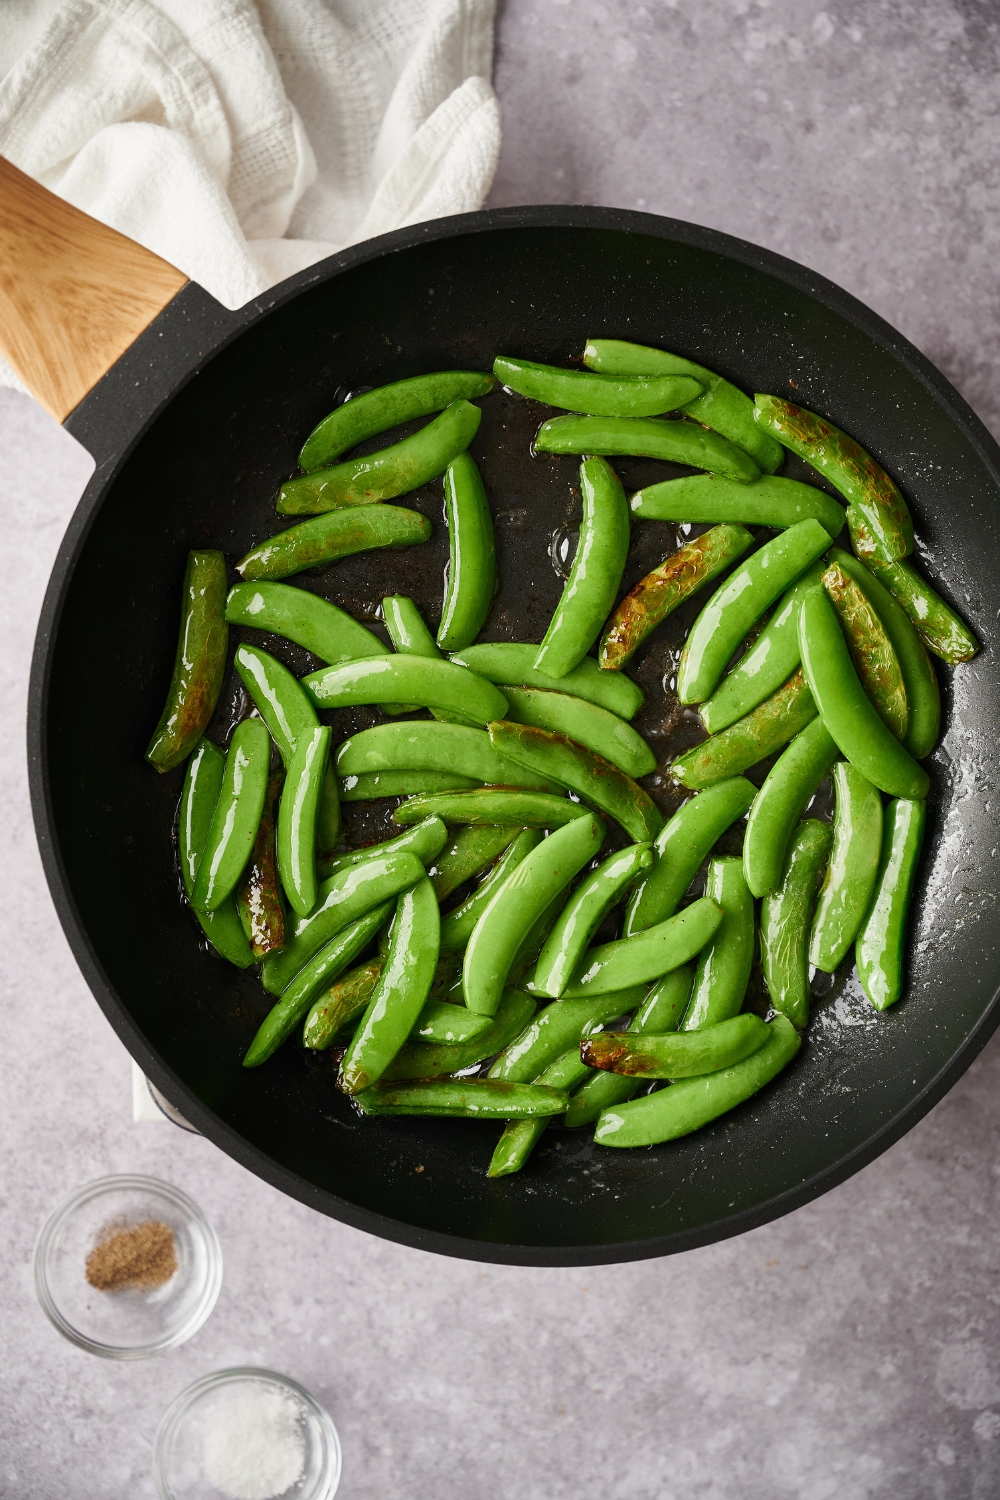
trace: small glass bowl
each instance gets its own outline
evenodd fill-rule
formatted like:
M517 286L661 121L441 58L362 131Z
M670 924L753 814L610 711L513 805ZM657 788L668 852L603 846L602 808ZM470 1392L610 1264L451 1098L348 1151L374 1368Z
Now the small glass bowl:
M223 1493L204 1476L205 1433L209 1420L241 1391L256 1387L283 1393L294 1402L303 1439L302 1474L291 1486L280 1492L280 1500L332 1500L339 1486L341 1474L341 1451L338 1433L328 1413L307 1390L289 1377L262 1368L240 1367L221 1371L202 1378L182 1391L163 1416L154 1441L153 1472L160 1500L218 1500Z
M222 1279L222 1253L216 1234L198 1206L180 1190L162 1181L138 1175L117 1175L97 1180L76 1191L52 1212L42 1228L35 1247L34 1272L37 1295L47 1317L68 1340L91 1353L111 1359L139 1359L164 1352L187 1341L205 1322L217 1301ZM106 1231L151 1220L166 1224L173 1233L178 1269L166 1283L150 1288L95 1289L86 1281L86 1259Z

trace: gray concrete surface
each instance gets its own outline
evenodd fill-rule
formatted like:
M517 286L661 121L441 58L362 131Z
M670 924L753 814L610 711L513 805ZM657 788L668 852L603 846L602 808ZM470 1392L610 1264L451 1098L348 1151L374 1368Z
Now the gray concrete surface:
M743 1238L666 1261L566 1272L489 1268L402 1249L339 1226L283 1198L198 1138L130 1120L129 1061L90 997L64 942L45 889L28 811L21 728L34 622L57 542L89 471L89 459L26 398L0 392L0 481L3 507L0 786L3 983L0 1383L0 1496L37 1499L151 1496L150 1446L162 1409L188 1381L229 1363L266 1363L303 1380L331 1409L345 1444L344 1500L892 1500L990 1500L1000 1492L1000 1288L998 1266L1000 1039L919 1127L863 1173L813 1205ZM971 3L734 3L507 0L500 13L497 81L505 116L505 146L492 202L582 201L637 206L721 227L815 266L881 311L943 367L998 434L1000 393L992 381L1000 340L995 264L1000 237L997 6ZM210 1213L222 1238L227 1274L217 1312L190 1345L134 1367L98 1362L63 1342L39 1313L30 1280L32 1239L51 1204L81 1182L115 1170L161 1174L192 1193Z

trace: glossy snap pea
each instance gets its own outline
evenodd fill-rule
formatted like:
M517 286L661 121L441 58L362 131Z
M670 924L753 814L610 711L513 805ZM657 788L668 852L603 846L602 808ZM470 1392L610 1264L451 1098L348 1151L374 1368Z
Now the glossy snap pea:
M855 953L859 978L866 994L877 1010L882 1011L901 997L903 987L904 949L906 920L925 828L926 806L922 800L898 799L891 802L885 812L881 858L872 903L856 940Z
M430 880L426 876L400 897L391 930L385 966L360 1025L351 1042L341 1068L339 1088L353 1095L377 1082L408 1037L427 1000L434 978L439 956L439 909Z
M703 393L704 384L688 375L626 375L593 373L556 367L525 360L500 356L494 361L493 372L499 382L509 390L542 403L569 411L607 417L645 417L676 410Z
M603 839L603 829L595 816L584 814L555 831L518 864L491 899L473 931L467 947L463 968L463 990L467 1007L479 1014L494 1015L508 974L520 948L539 917L599 849Z
M742 1061L763 1046L768 1037L767 1024L757 1016L747 1012L696 1031L658 1034L648 1033L636 1038L627 1032L605 1032L580 1042L580 1059L590 1067L646 1079L677 1079L713 1073Z
M646 776L656 768L656 758L646 742L631 726L609 711L563 692L509 686L504 688L507 705L506 717L509 722L519 723L561 734L610 761L630 777Z
M320 421L307 438L298 457L299 468L308 472L327 466L353 447L396 426L443 410L459 400L469 401L487 394L495 383L492 376L477 372L455 370L422 375L380 386L345 401Z
M509 976L511 982L529 988L528 978L543 946L569 898L569 891L567 887L557 895L540 914L522 942L511 965Z
M483 729L460 725L411 721L406 723L378 725L350 737L341 744L336 755L336 770L341 777L387 771L407 770L457 774L496 786L555 790L555 784L500 756L493 747L487 733Z
M195 749L186 766L179 813L178 841L183 887L190 904L195 886L199 867L210 832L224 777L225 756L210 740L203 739ZM226 898L214 911L200 911L191 904L196 918L209 941L219 954L237 967L247 968L255 959L242 926L234 898Z
M821 719L814 719L790 744L769 772L750 811L744 842L743 865L747 883L755 896L762 897L780 888L790 840L794 829L816 791L838 756L838 748Z
M305 589L275 582L241 583L230 590L226 603L226 621L270 632L293 641L329 664L368 656L389 654L381 640L343 610Z
M397 595L384 598L382 602L383 619L396 652L439 659L442 655L413 600L405 596ZM383 711L390 714L409 713L421 706L416 704L383 704ZM458 715L431 709L434 718L467 722Z
M388 505L360 505L316 517L279 533L254 547L235 566L242 577L249 581L279 579L368 550L415 545L427 541L433 530L431 522L417 511Z
M324 1050L330 1046L344 1027L363 1013L384 967L385 959L381 956L376 956L337 978L319 998L313 1002L303 1027L303 1044L311 1050Z
M436 642L443 650L456 651L472 644L484 624L492 602L495 582L495 540L489 504L478 467L468 452L457 456L447 468L444 479L445 511L449 534L450 555L441 620Z
M606 1110L598 1120L594 1140L601 1145L623 1147L645 1146L675 1139L698 1129L750 1098L768 1083L793 1059L801 1044L796 1028L780 1014L768 1026L769 1036L764 1045L744 1061L714 1074L681 1080L657 1092Z
M577 667L599 635L617 595L628 554L630 526L627 502L619 477L603 458L589 457L580 465L580 483L583 511L577 548L563 592L533 663L535 669L560 680Z
M929 780L926 773L892 735L867 696L855 670L835 612L824 590L809 591L803 600L800 615L800 644L805 674L826 727L843 754L878 788L890 795L921 798L927 795Z
M760 478L760 468L750 456L723 437L696 424L681 420L664 420L658 417L641 418L581 416L572 415L550 419L541 425L534 441L535 451L559 454L591 454L648 457L716 472L743 483L749 483Z
M688 1009L679 1030L691 1031L714 1025L739 1013L745 997L753 959L755 939L753 899L745 881L741 860L723 855L709 862L704 899L723 914L708 943L700 950Z
M697 619L684 646L678 670L677 691L681 703L698 703L709 697L742 639L773 601L830 545L831 537L816 520L802 521L774 538L741 564L711 597Z
M632 719L644 701L642 689L623 673L612 674L601 669L593 658L585 656L572 671L557 679L534 669L533 662L539 648L534 645L511 642L481 643L467 648L453 658L459 665L465 665L495 683L560 691L600 706L626 720Z
M653 846L654 864L629 902L623 932L626 937L650 927L673 915L702 863L722 834L749 810L757 789L745 778L735 777L721 782L685 802L664 825Z
M569 1097L565 1092L541 1085L508 1083L484 1079L463 1079L376 1084L354 1098L366 1114L406 1116L477 1118L492 1119L543 1117L564 1113Z
M816 705L802 673L799 669L773 694L743 718L684 753L671 763L671 774L686 788L705 788L743 772L780 748L817 716Z
M410 1035L413 1039L432 1044L444 1044L453 1045L472 1040L481 1035L492 1026L492 1018L471 1013L464 1005L429 999L425 1004Z
M224 615L226 564L222 553L217 551L190 551L182 588L181 620L175 661L165 706L145 756L161 774L180 764L199 742L215 708L223 680L228 643L228 630Z
M555 1001L543 1008L496 1060L489 1071L488 1077L526 1083L536 1078L540 1072L572 1047L578 1047L581 1039L606 1022L626 1012L636 1003L634 993L615 993L562 1001Z
M887 562L909 555L913 548L913 526L906 503L898 488L888 475L856 441L818 415L783 399L766 395L756 395L755 400L755 419L758 425L827 477L848 502L849 508L862 518L871 549Z
M383 1074L383 1080L407 1078L423 1078L458 1073L502 1052L525 1028L535 1011L535 1001L523 992L508 987L504 992L490 1028L469 1041L455 1044L436 1044L408 1041Z
M616 607L602 634L599 650L601 668L619 670L651 632L681 604L737 559L753 541L753 535L742 526L720 525L684 545L640 581Z
M287 481L279 490L276 510L281 515L315 515L344 507L365 506L401 496L440 476L457 454L465 451L477 431L482 417L479 408L462 399L451 403L440 415L416 433L374 453L341 462L333 467L318 469Z
M427 872L432 881L440 903L461 885L484 870L510 845L519 830L514 825L482 826L473 824L460 827L434 864L427 864Z
M429 817L408 831L392 839L320 861L317 872L323 880L338 872L386 855L405 852L414 854L429 871L448 841L448 833L443 821L434 817Z
M648 843L638 843L613 854L581 881L554 926L539 956L534 975L534 988L538 993L559 997L567 987L582 959L592 936L609 910L634 881L652 865L654 856Z
M668 919L629 937L593 947L586 953L573 981L564 991L564 998L577 998L625 989L638 984L645 984L688 962L710 942L723 919L722 909L715 900L702 898Z
M482 784L471 778L444 772L402 770L360 774L343 778L340 784L340 794L343 801L350 802L434 792L475 788Z
M301 682L317 704L325 709L393 702L412 702L420 706L444 709L483 724L502 716L506 709L506 698L495 686L471 671L447 661L412 655L395 655L366 659L322 669L303 678Z
M851 656L863 686L883 720L898 739L905 742L909 714L901 667L893 645L873 605L857 584L839 565L833 564L823 573L822 582L840 619Z
M481 790L417 795L396 809L393 814L394 823L410 824L431 815L438 816L447 823L465 823L485 825L512 824L522 827L559 828L580 818L590 816L588 809L569 799L546 793L486 787Z
M633 840L640 842L653 840L662 826L664 820L647 792L609 761L564 736L529 726L502 721L488 725L491 741L499 753L566 786L620 823Z
M521 1169L546 1130L547 1120L543 1118L508 1120L492 1157L487 1176L493 1178L509 1175ZM539 1074L534 1083L555 1088L569 1094L590 1071L580 1061L578 1048L574 1047L568 1050Z
M641 520L699 523L739 523L784 529L810 518L817 520L832 537L838 536L846 523L845 508L832 497L814 486L781 477L765 476L748 486L717 475L704 474L683 477L651 485L637 491L630 497L630 508L634 517Z
M524 829L516 835L491 872L471 896L453 911L442 918L441 929L441 952L459 952L465 948L476 924L498 888L507 878L512 871L541 841L541 831L536 829Z
M753 402L745 393L713 371L668 351L618 340L597 339L588 341L584 353L584 363L588 368L613 374L690 375L702 383L705 391L686 404L685 411L697 420L728 438L752 456L764 472L770 474L780 468L784 457L781 445L755 425Z
M946 663L955 664L971 659L981 649L977 638L964 622L907 562L884 563L875 556L867 560L877 578L905 609L926 647Z
M839 761L834 767L833 778L836 797L832 847L826 879L819 896L809 943L809 962L822 971L833 973L844 959L859 930L869 908L877 874L882 844L883 812L880 794L851 762Z
M283 780L280 771L269 775L263 810L250 860L237 891L237 909L254 958L259 961L269 953L284 947L285 918L278 885L275 829L277 804Z
M806 952L810 921L818 883L822 878L831 842L831 826L814 818L802 822L792 836L781 887L762 901L760 915L761 960L764 978L773 1007L800 1028L805 1028L809 1018L810 986Z
M252 852L266 796L270 755L270 739L263 723L256 719L246 719L237 726L232 736L217 804L191 897L192 905L201 910L213 911L233 892Z
M315 856L317 807L329 757L332 729L322 726L300 736L290 763L280 802L277 829L278 866L283 888L293 908L300 917L306 917L316 904L317 885Z

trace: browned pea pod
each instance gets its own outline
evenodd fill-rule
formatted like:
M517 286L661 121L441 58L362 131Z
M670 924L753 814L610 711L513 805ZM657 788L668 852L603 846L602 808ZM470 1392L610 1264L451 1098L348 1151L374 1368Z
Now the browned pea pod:
M817 711L813 697L800 668L770 697L737 722L689 750L673 761L671 771L676 780L688 788L701 789L740 774L786 744L816 717Z
M876 577L904 608L927 648L945 662L955 664L969 660L979 652L980 644L972 631L907 561L888 563L872 558L868 563Z
M324 1050L331 1046L339 1032L352 1020L364 1013L385 965L385 959L381 955L368 960L337 979L314 1003L304 1023L302 1041L310 1050Z
M237 891L237 905L241 922L255 959L260 961L270 952L283 948L285 940L285 917L278 886L275 840L275 810L283 779L282 771L274 771L269 776L263 811L250 860Z
M200 739L214 711L222 684L228 645L228 626L225 621L226 565L220 550L190 551L183 581L181 619L174 669L163 713L146 753L147 760L161 773L169 771L186 759Z
M907 698L899 659L879 616L856 582L836 563L822 574L822 581L840 620L855 667L866 692L886 724L898 740L905 740L909 721Z
M644 639L687 598L693 595L743 553L753 540L752 534L742 525L720 524L681 547L638 583L617 606L600 640L599 659L601 668L613 670L622 668Z

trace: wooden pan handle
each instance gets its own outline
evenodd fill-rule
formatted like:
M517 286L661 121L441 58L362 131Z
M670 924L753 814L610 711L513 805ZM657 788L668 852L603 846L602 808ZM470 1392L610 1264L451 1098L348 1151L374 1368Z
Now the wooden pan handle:
M179 269L58 197L0 156L0 351L38 400L61 423L189 279Z

